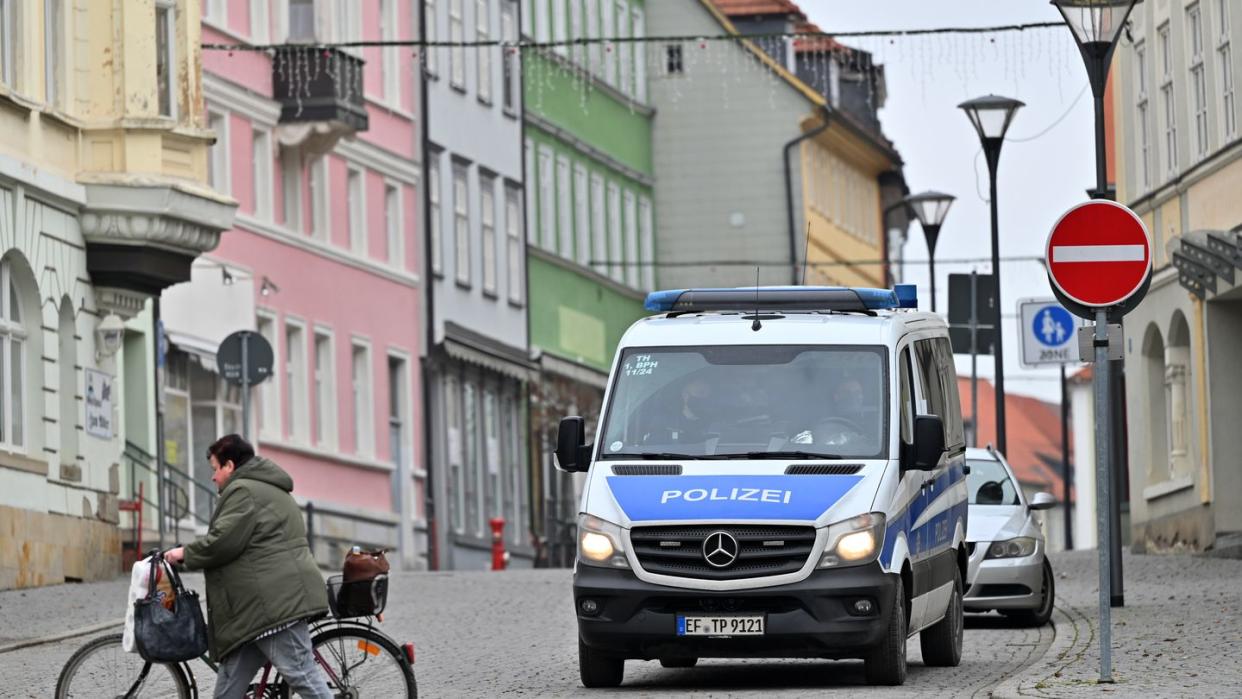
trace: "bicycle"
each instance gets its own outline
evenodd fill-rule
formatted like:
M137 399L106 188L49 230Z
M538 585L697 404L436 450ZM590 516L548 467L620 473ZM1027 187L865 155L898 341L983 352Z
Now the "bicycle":
M394 697L417 698L413 643L402 644L374 628L374 621L381 620L387 597L387 575L381 575L370 581L343 583L340 576L332 576L327 582L331 615L311 624L313 654L327 680L329 688L338 699L358 699L365 696ZM125 652L122 647L122 634L116 633L94 639L75 652L65 664L57 681L55 699L102 696L135 699L142 697L177 697L181 699L198 699L198 686L190 661L164 664L148 662L136 653ZM290 691L269 662L262 668L259 681L251 684L245 696L249 699L289 699ZM216 673L218 666L205 655L198 659Z

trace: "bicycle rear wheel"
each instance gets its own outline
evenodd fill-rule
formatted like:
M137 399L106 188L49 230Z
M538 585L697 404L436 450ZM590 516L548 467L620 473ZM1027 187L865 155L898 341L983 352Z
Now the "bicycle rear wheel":
M337 696L355 699L362 697L406 697L416 699L417 690L414 672L401 649L392 639L377 631L363 627L351 626L335 626L321 631L314 636L313 643L317 661L327 676L329 687Z
M176 697L180 699L189 699L191 695L190 685L180 664L150 664L136 653L124 652L122 645L122 634L113 634L94 639L75 652L65 664L57 681L55 699L107 697Z

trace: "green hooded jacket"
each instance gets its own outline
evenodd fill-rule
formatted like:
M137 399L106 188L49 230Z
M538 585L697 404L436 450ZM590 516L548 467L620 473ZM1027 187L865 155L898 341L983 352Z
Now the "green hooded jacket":
M222 490L211 519L208 533L185 547L185 568L205 571L211 657L217 662L265 631L298 620L321 617L329 611L325 584L308 545L302 514L291 493L293 486L292 478L274 463L256 456L237 469Z

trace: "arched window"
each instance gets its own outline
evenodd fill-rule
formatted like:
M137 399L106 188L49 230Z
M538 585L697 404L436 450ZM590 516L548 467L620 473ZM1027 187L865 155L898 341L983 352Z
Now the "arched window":
M27 440L25 418L27 411L26 389L28 332L25 325L27 313L25 304L14 275L14 267L11 259L7 258L0 262L0 446L17 451L25 451Z
M58 389L59 405L60 451L61 477L67 480L77 480L81 477L76 468L76 459L78 452L78 430L77 375L77 353L75 315L72 300L67 297L61 301L59 313L59 351L58 362L60 379Z
M1148 441L1148 461L1147 480L1149 484L1169 481L1170 469L1168 415L1167 411L1165 349L1163 338L1157 326L1153 323L1148 326L1142 346L1142 357L1144 389L1149 418Z

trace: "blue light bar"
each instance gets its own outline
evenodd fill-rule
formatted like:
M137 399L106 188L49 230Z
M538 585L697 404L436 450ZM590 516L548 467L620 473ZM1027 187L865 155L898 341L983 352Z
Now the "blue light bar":
M905 308L918 309L917 286L912 284L901 284L894 287L894 291L899 303L899 308Z
M652 312L687 312L717 310L755 310L852 311L857 312L906 308L895 290L868 288L807 286L783 286L779 287L757 287L679 289L655 291L647 295L645 309Z

